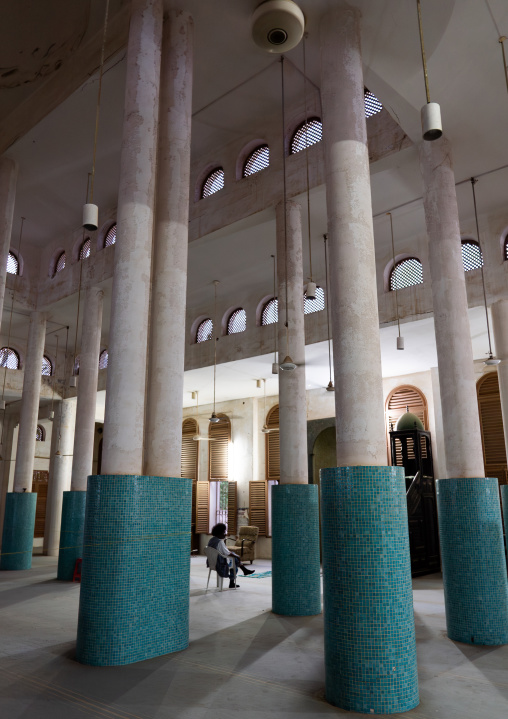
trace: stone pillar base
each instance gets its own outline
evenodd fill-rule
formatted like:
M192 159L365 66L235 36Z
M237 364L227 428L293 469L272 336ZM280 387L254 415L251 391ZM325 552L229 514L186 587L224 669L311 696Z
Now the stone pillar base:
M448 637L453 640L469 644L490 645L500 645L508 643L508 588L499 497L498 482L497 478L450 478L436 480L436 488L447 628Z
M0 565L0 570L25 570L31 568L32 562L33 543L37 496L37 493L19 493L7 493L6 498L5 513L2 540L2 551Z
M76 652L77 660L85 664L100 666L122 665L185 649L188 645L191 509L192 503L192 479L128 475L99 475L88 477L81 588Z
M86 491L67 491L63 493L60 540L58 562L57 579L67 581L72 581L76 560L83 557L83 535L85 518L86 496Z
M404 468L377 466L353 466L325 469L320 472L324 595L325 667L326 699L332 704L347 710L365 713L384 714L409 711L419 704L416 652Z
M319 509L317 485L301 484L284 484L272 486L272 609L274 613L286 616L308 616L321 614L320 559L319 534Z

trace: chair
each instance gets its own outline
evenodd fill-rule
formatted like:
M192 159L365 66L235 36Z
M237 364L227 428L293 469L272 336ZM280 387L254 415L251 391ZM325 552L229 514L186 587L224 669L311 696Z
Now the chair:
M207 546L204 550L205 554L207 558L209 567L209 571L206 589L205 594L208 589L210 577L212 571L217 571L216 567L217 563L217 559L219 555L218 551L212 547ZM222 593L223 590L223 581L224 577L220 576L217 572L217 586ZM232 557L227 560L229 568L233 567L235 570L235 582L236 580L236 565Z
M243 563L249 560L251 565L255 557L255 545L259 532L259 528L255 526L241 526L239 529L239 535L235 542L234 546L228 546L229 550L239 555Z

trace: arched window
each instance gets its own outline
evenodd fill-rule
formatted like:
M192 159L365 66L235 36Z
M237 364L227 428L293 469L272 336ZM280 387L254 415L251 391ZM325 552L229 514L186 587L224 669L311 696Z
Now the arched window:
M368 118L374 115L379 113L383 108L382 104L378 99L373 93L366 89L365 90L364 95L365 113L365 117Z
M41 425L37 425L36 432L36 441L45 441L45 433L44 429Z
M82 260L88 258L90 255L91 247L91 243L90 238L86 238L82 244L80 250L79 255L79 259Z
M42 364L42 375L45 376L51 376L53 373L53 366L51 361L48 357L44 355L43 357Z
M272 298L266 302L263 308L261 318L261 325L268 325L276 323L278 320L278 302L277 298Z
M269 166L270 155L268 145L262 145L257 148L248 156L243 169L243 178L252 175Z
M20 358L18 353L14 349L6 347L0 348L0 367L3 367L11 369L20 369Z
M66 264L66 254L64 250L58 257L58 258L55 265L55 274L60 272L65 268Z
M272 431L265 434L266 458L266 480L280 480L280 446L279 423L279 405L274 405L267 414L266 419L266 427Z
M104 248L114 245L116 243L117 227L116 223L112 225L108 231L105 236L104 243Z
M483 255L479 244L477 241L468 239L461 242L463 266L464 266L464 271L466 272L483 267Z
M425 429L429 429L427 403L425 396L419 389L410 385L402 385L392 390L388 396L385 407L387 447L387 451L389 456L389 464L391 464L389 434L392 428L395 429L399 417L406 412L406 408L420 419ZM402 458L398 456L397 464L402 466Z
M504 244L503 259L504 261L508 261L508 232L504 240Z
M244 309L239 308L232 313L229 318L227 326L227 334L230 335L243 332L246 330L246 313Z
M200 323L197 329L196 336L196 343L204 342L212 339L213 323L211 319L207 318Z
M209 443L209 468L208 477L209 481L216 480L227 480L229 477L229 446L231 439L231 426L229 418L224 414L218 414L219 422L209 424L209 437L211 441Z
M295 154L317 143L322 140L322 121L318 118L312 118L307 121L302 123L297 129L294 134L290 144L290 154Z
M308 314L320 311L325 309L325 298L324 291L321 287L317 286L316 290L316 294L314 299L307 299L306 293L304 293L304 314Z
M7 273L15 275L19 275L19 263L17 258L13 252L9 250L7 261Z
M197 480L198 476L198 456L199 442L193 440L193 437L198 434L198 427L196 419L188 418L183 421L182 428L181 472L181 477Z
M423 283L423 272L422 265L419 259L414 257L404 259L395 264L390 274L389 287L390 291L398 290Z
M100 354L99 357L99 369L104 369L108 367L108 352L105 348Z
M223 189L225 180L225 174L223 169L219 167L210 172L203 182L201 193L201 199L205 198Z

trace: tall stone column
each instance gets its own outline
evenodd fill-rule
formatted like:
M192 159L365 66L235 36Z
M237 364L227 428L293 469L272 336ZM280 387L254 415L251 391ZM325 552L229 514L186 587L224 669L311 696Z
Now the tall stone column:
M323 16L321 26L321 85L330 261L331 314L334 357L337 457L340 467L321 470L321 495L324 601L326 693L328 701L345 709L376 714L408 711L419 703L404 469L386 466L386 449L372 212L360 38L360 13L343 2Z
M8 409L3 413L2 422L3 426L2 431L2 439L0 457L0 485L1 489L0 504L0 528L3 528L6 502L9 484L10 470L12 459L14 440L14 430L19 421L17 415L13 415ZM0 551L2 539L2 532L0 532Z
M44 313L33 311L30 316L30 320L22 395L13 492L7 495L3 532L1 569L31 569L35 515L37 496L31 492L32 486L35 449L35 440L39 406L46 324L46 317Z
M190 173L193 61L193 22L188 13L171 11L164 24L161 76L156 212L154 238L154 252L150 338L150 364L148 382L148 399L145 438L145 475L180 477L181 467L182 419L185 341Z
M44 553L50 556L59 556L59 551L61 522L62 516L62 501L70 486L73 457L73 447L76 416L76 398L67 398L57 403L56 407L51 440L48 495L46 509L46 516L44 538Z
M497 479L485 479L464 271L461 254L460 230L450 144L443 138L433 142L423 142L420 147L420 165L424 183L424 206L428 238L434 312L434 320L448 478L436 481L442 563L448 636L454 640L472 644L502 644L508 642L508 589ZM489 562L484 561L484 549L489 546Z
M497 367L504 433L506 453L508 458L508 300L504 299L498 301L491 305L492 322L496 355L502 361ZM508 484L501 486L504 521L505 529L508 525Z
M318 487L308 483L307 441L307 416L305 374L305 339L303 301L303 273L301 207L297 202L287 201L284 217L284 202L279 203L276 209L277 235L279 354L281 359L288 353L297 366L295 370L279 370L280 485L272 487L272 609L277 614L295 616L314 615L321 612ZM306 555L305 563L301 562L301 555Z
M14 160L4 157L0 157L0 322L2 316L5 292L6 280L6 268L8 256L10 248L16 187L18 171L18 167Z
M190 533L192 481L161 476L143 476L143 451L153 217L155 192L162 29L162 0L133 0L127 55L126 93L118 211L118 238L116 243L102 468L103 474L88 478L81 589L77 641L77 659L83 663L101 666L127 664L185 648L188 644L188 596L189 570L181 560L190 556ZM191 52L177 31L189 32L185 16L171 14L165 22L174 22L176 29L166 28L164 53L165 83L181 86L181 73L186 74L185 62L179 63ZM182 213L175 217L175 246L181 247ZM166 176L176 194L175 176L165 167ZM167 58L175 45L180 61ZM182 212L177 195L172 194L171 203ZM185 127L179 127L183 133L182 160L187 139ZM166 215L162 206L159 215L163 227ZM154 322L165 322L165 317L154 317ZM188 171L183 167L182 176L185 183ZM164 105L163 114L171 109ZM177 160L178 152L169 161Z

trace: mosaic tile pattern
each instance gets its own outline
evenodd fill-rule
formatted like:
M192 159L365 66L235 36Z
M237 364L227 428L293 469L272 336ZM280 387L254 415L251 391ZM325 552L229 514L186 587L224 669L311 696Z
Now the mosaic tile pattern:
M359 466L324 469L320 472L323 558L325 652L325 697L330 703L347 710L366 713L383 714L408 711L419 704L416 652L404 468L392 467Z
M506 534L508 531L508 485L502 485L500 488L501 497L502 505L502 509L505 531Z
M82 558L83 548L83 537L85 517L86 499L86 491L65 491L63 496L60 541L58 562L57 579L67 581L72 581L76 559Z
M95 666L122 665L181 650L188 646L189 628L189 594L192 479L121 475L99 475L88 477L81 589L76 654L78 661Z
M7 493L3 531L0 570L23 570L30 569L32 565L32 557L37 493Z
M436 480L436 486L447 630L450 639L468 644L497 645L508 643L508 586L499 497L498 480L494 478L450 478Z
M274 613L286 616L309 616L321 613L319 526L319 514L318 489L317 485L301 484L284 484L272 486L272 609Z

